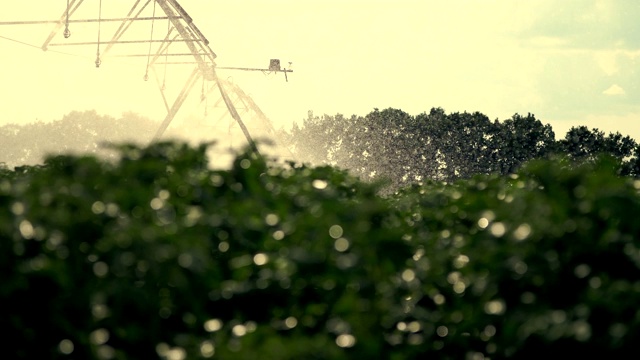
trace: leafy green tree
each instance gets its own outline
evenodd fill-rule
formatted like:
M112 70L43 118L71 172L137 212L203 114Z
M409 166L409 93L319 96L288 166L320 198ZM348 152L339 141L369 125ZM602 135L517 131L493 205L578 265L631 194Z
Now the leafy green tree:
M349 119L340 114L334 116L324 115L321 117L314 115L312 111L308 111L308 117L303 122L301 126L296 123L289 132L281 131L281 136L288 145L292 147L297 156L307 163L316 165L323 164L338 165L337 153L342 145L344 137L347 137L351 130L351 126L355 121L355 116Z
M597 129L590 129L584 125L577 127L572 127L567 133L564 139L559 141L560 152L564 153L576 161L592 161L600 155L605 153L620 159L624 159L633 155L634 150L638 144L629 136L623 136L619 133L611 133L606 136L604 132Z
M640 144L637 144L630 159L624 161L622 166L621 173L622 175L631 176L638 178L640 178Z
M398 109L389 108L381 111L376 109L365 117L355 116L346 119L343 115L316 117L311 113L301 126L295 125L291 132L283 135L287 143L295 149L299 159L315 164L328 164L347 169L360 178L387 181L387 192L415 182L430 180L454 181L480 174L496 173L505 175L516 172L519 168L531 160L566 154L577 164L586 161L592 161L604 152L620 160L620 172L627 175L638 174L637 143L630 137L618 133L605 136L603 132L582 127L573 127L562 140L557 141L550 125L545 125L532 114L523 115L515 114L509 119L491 122L481 113L447 113L441 108L433 108L430 112L412 116Z
M619 163L618 171L623 175L640 177L640 145L632 138L628 136L624 136L617 132L606 134L596 128L590 129L585 126L572 127L567 133L564 139L560 140L557 145L558 152L566 154L572 159L574 163L593 162L602 154L606 154L615 158Z
M353 116L348 119L339 114L334 116L313 117L312 112L301 126L296 125L290 133L284 135L288 143L293 146L301 159L316 164L325 163L345 168L363 179L387 179L390 187L396 189L414 182L428 179L452 181L462 178L468 178L476 174L500 173L505 174L516 171L524 162L550 154L555 148L554 133L549 125L544 125L532 115L522 116L517 114L503 122L490 122L486 116L478 112L446 114L442 108L433 108L430 112L412 116L398 109L389 108L381 111L376 109L364 117Z
M417 121L426 121L426 127L422 129L431 139L431 144L436 150L435 159L438 169L435 179L452 180L469 177L473 174L487 173L491 172L490 156L491 152L491 136L494 131L494 126L485 115L478 113L453 113L446 116L442 109L433 109L429 115L424 114L417 117Z
M364 117L354 116L347 118L340 114L333 116L314 117L311 112L301 126L295 125L291 131L282 135L286 142L292 146L301 160L313 164L328 164L348 169L355 175L365 179L376 179L385 178L397 187L421 179L424 175L423 169L427 159L421 156L418 148L424 144L420 139L425 138L415 130L420 129L420 124L410 115L400 110L390 108L383 110L376 109ZM410 152L415 156L405 156Z
M520 166L531 160L545 158L556 151L556 146L555 135L550 125L543 125L541 121L537 119L531 114L524 116L515 113L511 118L501 122L496 122L496 129L495 133L491 135L492 149L494 153L491 161L493 165L494 170L501 174L506 174L515 173Z
M411 158L403 155L411 151L412 144L407 132L412 121L412 116L400 110L390 108L381 111L376 109L363 118L357 118L349 133L344 137L348 146L340 148L338 159L349 159L344 166L350 169L355 169L357 174L364 178L381 178L390 180L395 187L408 182Z

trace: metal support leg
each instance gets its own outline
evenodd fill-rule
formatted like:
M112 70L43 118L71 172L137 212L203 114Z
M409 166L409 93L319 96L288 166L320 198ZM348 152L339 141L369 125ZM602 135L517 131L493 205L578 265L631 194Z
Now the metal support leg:
M163 122L157 131L153 139L154 142L162 135L169 125L190 93L197 81L199 77L199 68L195 68L185 84L181 92L176 99L170 110L166 116Z
M247 128L237 112L233 104L229 98L221 82L222 81L217 81L218 87L229 112L239 125L243 132L252 150L258 155L261 155Z

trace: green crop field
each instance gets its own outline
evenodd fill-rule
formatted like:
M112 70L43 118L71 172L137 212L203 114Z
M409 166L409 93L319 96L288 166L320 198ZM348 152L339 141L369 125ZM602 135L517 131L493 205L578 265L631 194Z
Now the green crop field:
M380 195L380 184L362 182L345 171L327 166L268 166L264 160L248 152L239 154L229 170L210 170L205 145L195 147L177 142L165 142L146 147L120 145L115 162L90 156L54 155L42 165L0 170L0 265L3 276L0 294L3 355L12 359L423 359L477 359L533 358L569 352L575 358L605 355L611 359L633 350L640 339L640 228L640 181L616 174L616 164L606 157L577 167L559 159L531 162L511 176L481 175L451 183L430 181L405 188L392 194Z

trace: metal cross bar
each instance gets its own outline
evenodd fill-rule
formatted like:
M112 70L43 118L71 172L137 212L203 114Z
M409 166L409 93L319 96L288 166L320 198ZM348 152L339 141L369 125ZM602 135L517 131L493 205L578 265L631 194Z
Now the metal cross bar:
M153 64L158 65L196 65L197 63L192 61L190 62L184 61L186 62L173 62L169 61L167 62L156 62ZM164 55L163 53L162 55Z
M187 46L192 53L192 55L197 63L202 75L209 80L214 80L215 76L212 69L216 56L210 48L206 45L207 53L202 55L195 46L193 42L185 42ZM160 6L167 16L171 17L175 16L174 9L179 12L182 17L189 24L191 23L191 19L175 0L155 0L158 5ZM186 28L180 20L174 19L170 19L171 22L183 39L188 39L192 38ZM208 58L210 65L205 61L204 57ZM199 40L207 40L202 35Z
M273 72L293 72L293 70L287 69L279 69L277 70L269 69L251 68L233 67L217 67L217 69L232 70L254 71Z
M177 40L176 39L172 40L129 40L107 41L103 41L98 44L129 44L150 43L163 43L186 42L195 42L200 40L181 39ZM59 43L50 43L49 46L74 46L91 45L95 45L99 43L94 41L95 42L81 42Z
M167 42L165 43L161 43L161 44L158 48L157 52L154 55L150 62L150 65L154 65L159 57L163 55L168 56L169 52L168 51L169 46L173 43L171 42ZM171 28L169 32L167 34L164 40L168 40L170 36L175 28ZM172 41L173 40L176 40L181 35L177 34L173 37Z
M112 57L148 57L148 54L124 54L122 55L112 55ZM193 53L169 53L167 54L162 54L162 56L193 56ZM200 63L196 63L194 64L198 64Z
M120 39L120 38L133 23L133 20L127 20L122 22L112 37L111 41L116 41ZM138 6L141 0L137 0L127 14L127 18L131 18L131 16L134 12ZM134 16L134 19L139 17L142 12L151 1L152 0L147 0L145 3ZM114 44L110 43L103 52L104 57L110 50Z
M140 17L136 18L134 17L118 18L96 19L69 19L68 23L84 23L107 22L132 21L164 20L170 19L167 15L163 17ZM35 21L16 21L0 22L0 25L26 25L49 24L56 24L60 22L59 20L37 20ZM174 17L179 19L182 17L178 16Z
M84 0L72 0L68 7L65 11L60 18L59 22L55 26L53 30L52 30L42 46L42 50L47 51L48 45L53 39L65 22L65 20L75 12Z

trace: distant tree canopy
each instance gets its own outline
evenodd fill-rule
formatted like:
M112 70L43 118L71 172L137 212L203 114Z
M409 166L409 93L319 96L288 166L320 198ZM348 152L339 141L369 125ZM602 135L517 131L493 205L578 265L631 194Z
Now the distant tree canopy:
M149 119L131 112L124 113L120 118L99 114L94 110L89 111L73 111L65 115L62 119L50 122L36 122L23 125L11 124L0 127L0 162L11 168L16 166L41 164L47 155L74 153L83 154L96 154L102 151L100 146L102 142L126 142L145 143L149 141L158 125Z
M384 110L376 109L364 117L354 115L348 118L340 114L333 116L314 116L311 111L301 125L294 125L290 132L283 134L286 144L292 148L300 160L316 164L330 164L349 169L362 178L386 178L394 188L429 179L451 181L471 177L477 174L508 174L516 172L523 164L533 159L542 159L557 155L565 155L577 162L590 161L604 152L620 160L620 174L640 176L638 156L640 147L631 137L617 133L606 135L597 129L590 130L584 126L572 128L563 139L557 141L550 125L545 125L532 114L524 116L517 114L504 121L491 121L483 113L447 113L441 108L433 108L430 112L412 116L399 109L388 108Z
M103 158L115 160L116 152L108 144L133 143L139 145L150 144L160 125L159 122L133 112L125 112L119 117L99 114L94 109L85 111L73 111L65 115L61 119L48 122L38 122L21 125L11 123L0 127L0 170L24 166L42 165L46 157L52 155L98 155ZM234 153L241 151L246 142L243 135L236 145L237 138L231 138L231 132L207 133L207 131L215 131L212 122L211 126L203 126L203 120L191 118L181 124L168 127L162 136L163 140L185 140L194 145L201 143L217 143L217 147L210 147L208 156L216 157L215 165L221 164ZM224 148L221 139L228 140L228 148ZM265 148L270 145L265 141ZM256 141L262 138L257 136Z
M542 159L564 154L576 163L590 162L603 152L620 160L619 172L623 175L640 176L640 145L633 139L618 133L605 135L602 131L582 126L571 128L563 139L557 140L550 125L545 125L532 114L522 115L516 114L504 121L492 120L482 113L446 113L441 107L413 116L399 109L388 108L383 110L376 109L365 116L315 116L311 111L301 125L295 124L290 131L281 130L279 141L292 150L297 161L320 165L333 165L348 170L362 179L386 179L390 189L397 189L416 182L428 180L448 181L469 178L477 174L508 174L516 172L523 164L533 159ZM24 125L11 124L0 127L0 167L12 169L16 166L41 164L46 155L70 153L101 154L110 157L115 156L100 146L104 142L118 143L127 142L148 143L157 129L158 123L134 113L125 113L119 118L99 114L94 111L73 111L59 120L47 123L40 122ZM167 132L168 137L185 135L175 129Z

